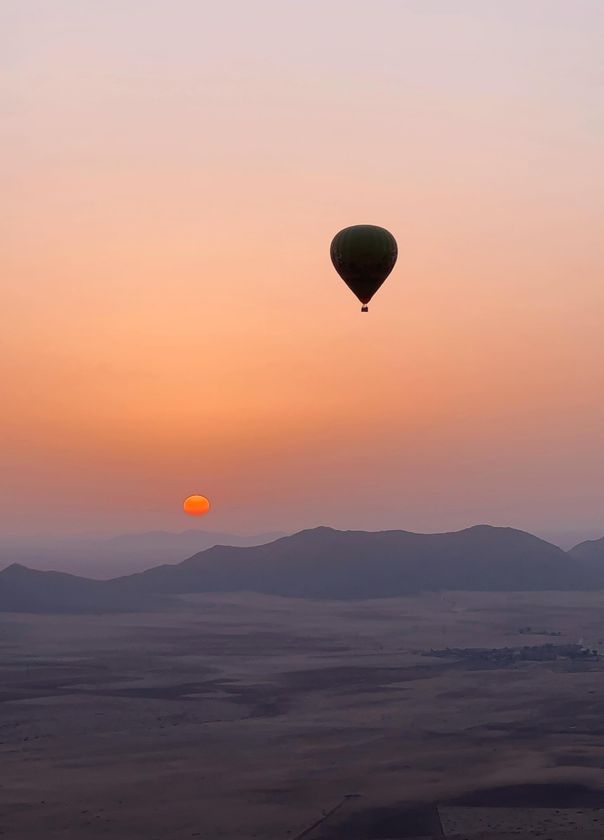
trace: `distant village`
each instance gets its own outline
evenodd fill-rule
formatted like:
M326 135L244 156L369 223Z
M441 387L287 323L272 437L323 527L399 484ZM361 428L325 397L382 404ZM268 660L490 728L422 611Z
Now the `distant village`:
M601 658L599 652L579 644L559 644L547 643L542 645L515 647L493 648L448 648L440 650L435 649L422 653L425 656L462 659L467 661L494 664L511 664L520 662L537 661L573 660L588 661L597 661Z
M563 634L559 631L551 631L540 629L536 629L530 626L518 628L518 635L533 635L542 636L559 637Z

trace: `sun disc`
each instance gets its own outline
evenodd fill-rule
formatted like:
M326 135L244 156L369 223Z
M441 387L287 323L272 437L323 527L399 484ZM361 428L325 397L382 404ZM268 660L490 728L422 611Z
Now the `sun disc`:
M183 509L185 513L191 516L202 516L208 512L210 508L210 502L204 495L193 494L186 498L183 503Z

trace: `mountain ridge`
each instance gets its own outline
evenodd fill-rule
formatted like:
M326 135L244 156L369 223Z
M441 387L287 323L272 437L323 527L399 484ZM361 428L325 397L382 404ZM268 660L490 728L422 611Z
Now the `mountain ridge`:
M604 564L584 561L540 538L514 528L481 524L457 531L429 534L398 530L375 531L339 530L325 526L303 530L258 546L215 545L174 564L160 564L146 570L106 580L96 580L63 572L39 571L15 562L0 572L0 611L68 611L142 608L157 605L158 599L190 593L242 591L289 597L339 600L396 597L425 591L454 590L494 591L566 590L604 587Z
M245 546L263 544L284 534L273 532L246 535L209 531L199 528L191 528L180 531L161 530L125 533L107 537L86 537L78 536L21 538L9 537L0 538L0 567L14 560L23 564L44 570L59 571L97 579L106 579L145 570L153 565L165 562L176 563L189 556L217 544L225 544Z
M585 540L579 543L569 550L569 554L576 556L580 556L601 557L604 561L604 537L601 538Z

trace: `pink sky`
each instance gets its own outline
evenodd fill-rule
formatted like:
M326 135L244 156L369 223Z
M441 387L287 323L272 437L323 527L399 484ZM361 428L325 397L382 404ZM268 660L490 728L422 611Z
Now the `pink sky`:
M0 253L3 294L0 377L3 382L0 533L104 531L184 527L181 498L202 491L214 502L204 527L235 531L299 528L324 523L340 527L442 530L485 521L537 530L556 526L604 529L604 167L601 160L604 141L604 5L598 0L373 0L261 0L218 3L193 0L108 0L104 2L9 0L2 6L2 175L3 234ZM384 225L400 243L397 267L364 316L329 262L329 242L338 229L357 222Z

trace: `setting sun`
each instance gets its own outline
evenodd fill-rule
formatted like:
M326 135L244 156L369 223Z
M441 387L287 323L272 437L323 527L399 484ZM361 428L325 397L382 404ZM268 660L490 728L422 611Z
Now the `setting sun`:
M210 502L205 496L196 494L187 497L183 503L183 509L186 514L193 516L201 516L207 513L210 508Z

